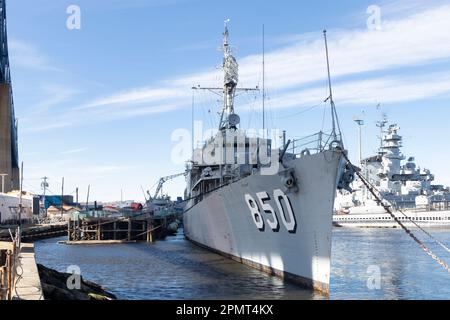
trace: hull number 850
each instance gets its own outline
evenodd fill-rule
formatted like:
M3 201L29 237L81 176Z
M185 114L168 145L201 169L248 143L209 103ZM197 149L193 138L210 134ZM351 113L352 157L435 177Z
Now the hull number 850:
M282 223L288 232L292 233L296 233L297 224L292 206L288 198L283 191L279 189L275 189L273 192L273 199L277 208L276 212L270 203L271 199L268 193L264 191L256 193L256 198L258 199L258 203L256 202L254 197L249 194L245 194L245 200L247 205L250 210L252 218L257 228L261 231L265 231L265 222L274 232L278 232L280 228L279 217ZM262 213L263 213L267 216L264 220Z

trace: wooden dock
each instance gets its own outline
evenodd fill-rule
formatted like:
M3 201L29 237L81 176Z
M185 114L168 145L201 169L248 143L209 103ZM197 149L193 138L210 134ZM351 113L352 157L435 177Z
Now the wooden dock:
M17 268L16 273L17 278L13 295L12 300L44 300L41 283L35 258L34 245L32 244L25 244L24 242L21 246Z
M132 241L122 240L81 240L79 241L59 241L58 244L75 245L91 245L110 244L119 244L132 243L136 243L136 241L130 240Z
M83 245L90 244L108 244L127 243L140 241L145 242L154 242L155 240L164 238L167 234L167 226L176 219L173 217L155 217L148 214L144 214L136 217L88 217L81 219L72 219L67 226L67 240L61 243L72 245L77 244Z
M59 223L48 224L36 225L23 225L21 235L22 243L26 242L29 243L38 240L50 238L62 236L66 235L67 229L67 225L64 221ZM0 241L11 241L11 239L8 228L4 227L0 231ZM10 226L11 230L17 229L17 226Z

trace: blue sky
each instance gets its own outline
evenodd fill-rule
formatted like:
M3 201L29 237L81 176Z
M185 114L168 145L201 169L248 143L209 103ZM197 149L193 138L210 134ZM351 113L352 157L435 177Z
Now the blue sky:
M40 192L40 176L50 176L50 191L59 194L63 175L67 194L80 187L80 197L84 200L87 185L91 184L91 199L107 201L119 199L122 188L126 199L143 200L140 186L149 189L159 177L183 171L184 167L171 161L171 133L178 128L191 129L191 85L220 86L221 53L217 50L221 43L224 18L230 18L231 42L240 66L240 86L261 86L261 30L264 23L266 32L266 55L267 117L269 128L287 130L289 136L305 136L323 129L324 104L311 108L326 98L326 69L322 30L327 27L335 99L347 146L353 159L357 154L357 130L352 120L354 115L364 114L364 154L369 155L377 149L375 122L381 117L376 105L401 127L407 156L414 155L419 165L431 169L439 183L450 185L448 135L450 76L450 5L438 0L425 1L226 1L179 0L13 0L8 0L7 6L10 54L16 114L19 119L20 159L25 162L24 185L29 191ZM261 94L246 94L237 99L236 110L241 116L244 127L261 128ZM217 124L218 101L214 96L198 92L195 117L207 126ZM81 8L81 30L66 29L67 7L74 4ZM378 5L381 11L380 31L367 28L369 5ZM184 180L180 178L167 184L165 190L174 196L183 194ZM329 129L329 117L325 117L325 129Z

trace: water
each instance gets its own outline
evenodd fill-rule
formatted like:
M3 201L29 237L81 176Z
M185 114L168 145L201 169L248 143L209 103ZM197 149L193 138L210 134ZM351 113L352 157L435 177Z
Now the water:
M122 299L324 299L324 297L277 278L268 275L198 247L185 240L181 232L175 236L153 244L131 244L88 246L69 246L56 244L59 239L51 239L35 243L38 262L60 271L65 271L68 266L77 265L86 279L99 283ZM450 275L429 257L402 230L382 229L347 229L342 228L333 230L333 244L331 290L330 299L450 299ZM450 243L450 231L432 231L440 241ZM436 253L450 262L450 253L438 249L428 241ZM379 270L379 287L375 278Z

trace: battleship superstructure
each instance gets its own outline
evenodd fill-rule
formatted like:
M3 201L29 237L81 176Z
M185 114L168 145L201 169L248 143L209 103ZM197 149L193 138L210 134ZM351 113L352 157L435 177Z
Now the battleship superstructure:
M395 215L406 225L414 228L415 224L422 226L437 227L450 226L450 190L441 185L433 185L434 176L428 169L417 167L414 157L406 157L401 153L402 143L402 136L398 133L400 129L397 124L388 125L387 118L384 114L383 120L378 122L377 126L381 128L381 143L378 154L361 160L361 173L380 193L381 199L393 209ZM338 193L335 205L336 214L332 217L334 224L340 226L371 227L394 227L399 226L376 200L363 184L360 179L356 179L352 186L353 192L342 191ZM406 163L402 164L405 159Z
M230 49L228 41L228 29L226 24L223 44L224 58L223 64L224 76L223 95L223 107L219 128L216 134L199 148L193 150L193 157L187 167L185 198L187 202L184 215L184 226L185 236L195 243L243 263L267 272L325 292L329 292L332 216L333 206L337 188L349 184L341 178L348 177L340 136L321 133L314 136L314 146L308 149L303 143L284 143L281 148L273 148L273 141L265 137L254 137L239 128L240 118L234 111L234 99L238 83L238 65Z

